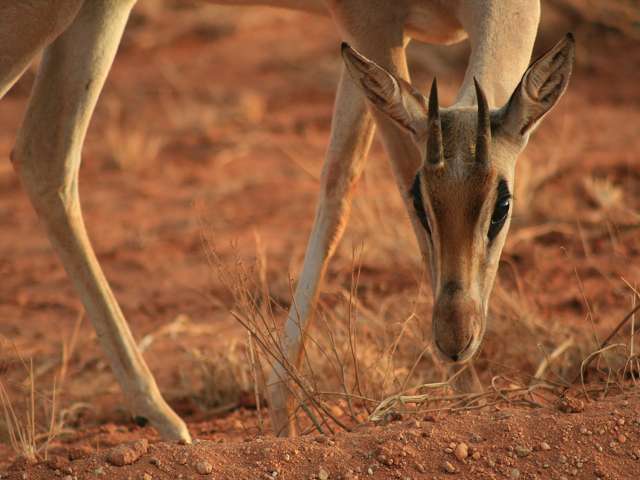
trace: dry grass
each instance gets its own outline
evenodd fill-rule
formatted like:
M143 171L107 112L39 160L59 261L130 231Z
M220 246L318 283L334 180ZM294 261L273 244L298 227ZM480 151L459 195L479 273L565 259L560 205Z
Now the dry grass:
M15 399L15 386L11 390L14 395L10 395L6 385L0 380L0 404L2 408L3 420L0 424L0 430L7 439L15 453L32 462L47 458L48 450L51 443L63 430L63 418L58 409L57 399L59 388L57 381L58 377L55 377L49 396L37 390L34 369L33 360L23 363L26 375L25 381L19 388L23 394Z
M153 164L164 144L163 139L146 124L141 123L134 118L130 118L125 112L122 102L115 98L107 98L105 102L108 120L108 125L104 132L103 143L109 156L107 164L119 170L137 172Z
M476 363L488 389L481 395L462 395L451 392L451 380L432 354L429 341L431 300L410 225L403 205L386 165L374 164L369 167L354 204L353 220L332 264L333 275L325 282L314 326L303 354L302 367L298 369L287 363L279 349L278 327L289 305L280 305L269 295L268 276L260 265L266 264L265 253L260 248L254 260L238 255L232 260L217 255L212 241L204 242L210 262L220 281L232 294L233 300L229 307L259 345L264 363L285 362L298 410L309 417L309 424L322 431L351 426L367 419L382 420L395 413L423 412L477 408L502 402L533 407L552 404L570 385L579 386L581 369L592 384L584 391L607 393L615 377L615 389L627 389L625 378L636 380L637 360L633 331L624 345L604 347L598 342L594 323L591 330L558 321L542 310L512 259L512 253L530 249L538 239L559 228L580 245L591 242L602 228L596 225L587 227L590 238L580 238L578 229L561 218L561 226L536 225L536 215L522 215L514 227L515 242L507 246L498 280L492 296L489 323L484 351ZM577 154L581 147L575 143L572 150L555 153L533 178L525 176L520 183L525 203L545 200L550 187L572 168L565 155ZM585 188L591 191L586 200L594 203L593 211L601 215L619 206L619 187L607 181L586 181ZM563 267L570 278L583 267L583 258L567 258ZM581 292L588 310L589 301L578 276L573 282ZM585 368L585 359L601 358L592 368ZM280 293L277 298L291 298L293 283L287 296Z

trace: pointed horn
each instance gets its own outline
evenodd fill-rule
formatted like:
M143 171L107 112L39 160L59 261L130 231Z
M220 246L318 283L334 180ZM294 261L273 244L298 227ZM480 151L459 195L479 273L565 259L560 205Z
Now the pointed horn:
M491 141L491 130L490 111L486 97L477 79L474 76L474 81L478 107L478 113L477 134L475 158L477 163L484 164L489 163L489 148Z
M439 112L439 108L437 84L436 78L434 77L430 93L428 107L428 128L427 151L427 162L434 166L443 164L444 160L443 143L441 122Z

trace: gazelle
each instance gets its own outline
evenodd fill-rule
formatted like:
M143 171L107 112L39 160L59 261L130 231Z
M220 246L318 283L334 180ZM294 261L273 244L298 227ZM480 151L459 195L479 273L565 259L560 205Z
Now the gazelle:
M323 169L318 207L292 309L284 327L283 346L292 364L297 363L323 275L347 222L352 188L362 172L375 127L379 127L424 258L429 262L435 301L432 330L436 348L450 363L468 363L482 341L488 302L509 223L516 158L536 126L564 92L571 72L574 46L570 35L527 69L539 21L539 0L215 0L211 3L269 5L331 15L345 40L356 48L343 45L344 68L339 82L329 144ZM0 96L7 92L40 50L46 50L11 159L25 189L81 299L133 414L147 419L166 439L191 439L186 426L164 401L138 349L90 244L81 213L78 191L78 175L84 138L95 105L111 65L134 0L8 0L0 3ZM435 80L428 101L410 85L404 48L411 38L438 44L452 44L468 37L472 48L466 75L453 107L439 108ZM283 365L275 365L269 384L274 431L283 434L295 433L289 414L289 397ZM473 372L463 388L474 388Z

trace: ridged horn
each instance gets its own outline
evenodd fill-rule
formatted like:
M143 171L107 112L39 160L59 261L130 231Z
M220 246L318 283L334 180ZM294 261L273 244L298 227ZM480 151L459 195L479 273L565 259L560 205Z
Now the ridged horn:
M434 77L429 97L428 108L428 127L427 150L427 162L431 165L435 166L443 164L444 160L442 128L439 112L439 108L437 84L436 78Z
M478 108L477 137L476 142L475 161L481 164L487 164L489 161L489 149L491 141L491 128L490 111L486 97L477 79L474 76L474 81L476 93Z

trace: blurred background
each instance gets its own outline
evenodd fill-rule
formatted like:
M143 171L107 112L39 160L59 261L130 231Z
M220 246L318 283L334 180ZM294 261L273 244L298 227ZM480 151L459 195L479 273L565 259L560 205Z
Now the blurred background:
M330 20L302 13L263 8L217 7L193 1L140 0L134 11L97 109L85 145L80 187L85 217L98 257L167 400L190 422L205 422L198 433L217 437L256 431L254 376L247 354L247 335L229 312L238 308L238 288L263 294L277 324L284 318L300 267L313 217L323 156L328 140L333 100L341 63L338 50L340 40ZM636 303L640 281L640 87L640 1L546 0L534 56L551 46L569 30L577 36L577 66L565 97L534 135L517 168L514 218L491 303L491 320L478 364L484 382L499 374L525 383L551 354L556 354L540 375L560 382L573 376L581 362ZM38 427L45 439L50 424L67 433L108 423L130 426L128 415L88 320L8 161L0 162L0 368L4 404L20 412L36 389ZM327 274L309 354L317 375L331 385L349 351L347 318L355 319L359 345L357 355L367 393L379 399L406 386L441 379L443 372L424 348L429 339L431 299L429 286L421 283L422 266L414 237L381 145L376 141L357 191L350 226ZM413 81L423 92L437 74L443 105L452 102L466 66L468 44L437 48L412 42L408 51ZM32 67L0 104L0 158L9 158L37 66ZM616 339L624 346L609 360L624 364L639 346L625 327ZM0 418L0 440L8 438L7 419Z

